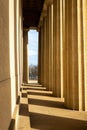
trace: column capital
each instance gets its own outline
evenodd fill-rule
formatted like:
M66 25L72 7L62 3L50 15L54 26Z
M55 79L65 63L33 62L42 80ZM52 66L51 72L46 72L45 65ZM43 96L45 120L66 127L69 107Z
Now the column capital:
M29 30L29 28L24 28L23 30L24 32L28 32Z
M49 5L53 4L53 0L45 0L45 2L48 6Z

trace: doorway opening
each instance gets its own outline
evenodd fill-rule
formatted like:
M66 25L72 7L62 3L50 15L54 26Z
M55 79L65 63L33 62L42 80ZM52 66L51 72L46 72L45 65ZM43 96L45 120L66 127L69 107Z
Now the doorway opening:
M29 30L28 35L28 55L29 53L28 59L29 63L28 61L29 71L29 83L35 83L33 82L37 83L38 81L38 32L35 30Z

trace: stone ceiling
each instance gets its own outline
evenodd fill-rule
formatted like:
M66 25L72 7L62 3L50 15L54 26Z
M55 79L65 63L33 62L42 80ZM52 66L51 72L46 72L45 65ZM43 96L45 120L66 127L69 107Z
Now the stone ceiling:
M37 27L38 27L39 21L41 14L41 12L43 8L44 0L23 0L23 24L24 28Z

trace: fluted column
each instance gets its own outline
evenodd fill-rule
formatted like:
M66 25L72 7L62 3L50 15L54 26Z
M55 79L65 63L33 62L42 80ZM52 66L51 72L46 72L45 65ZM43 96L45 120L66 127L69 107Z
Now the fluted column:
M43 24L44 30L43 28L44 32L44 36L43 40L44 44L44 85L47 89L47 18L45 16L43 20Z
M38 46L38 83L42 84L41 83L41 27L40 27L38 39L39 39Z
M63 51L62 42L62 4L61 2L63 1L59 0L53 0L53 35L54 33L53 38L53 92L54 96L63 97L63 88L62 83L63 85L62 81L63 82L62 78L63 74L63 65L62 67L63 63L63 56L62 58L63 54L62 56Z
M87 75L86 76L87 68L87 60L86 62L87 54L87 35L87 16L86 11L87 13L87 1L85 0L84 1L80 0L70 0L72 1L67 0L65 1L66 17L66 30L65 37L66 35L67 57L67 85L65 91L66 89L65 100L65 104L68 108L80 110L87 110Z
M43 30L43 24L42 22L41 31L41 83L44 87L44 44L43 39L44 35Z
M60 0L60 81L61 79L60 84L60 88L61 86L60 91L60 97L63 98L64 94L64 85L63 87L64 83L64 74L63 70L64 72L63 68L64 60L63 62L64 56L63 58L64 54L63 56L64 44L64 39L63 41L64 37L63 30L64 32L63 27L64 27L63 23L64 25L63 20L64 20L63 17L63 1L65 0Z
M53 88L53 5L52 3L49 7L49 90L51 90L52 92Z
M87 0L84 0L80 2L81 4L82 5L83 5L82 9L83 9L81 13L83 12L83 15L80 16L83 16L83 27L82 25L83 29L83 36L82 34L83 38L83 47L82 47L84 54L82 52L82 56L83 56L84 56L84 60L83 61L83 57L82 57L83 65L83 70L82 70L84 73L84 94L83 92L84 99L83 97L84 101L83 103L84 109L85 110L87 111ZM81 2L82 2L83 3L81 3ZM82 74L82 76L83 76L83 75Z
M45 47L44 52L45 50L45 60L44 58L45 64L45 72L44 70L45 74L45 84L48 91L49 89L49 10L47 6L47 15L45 19L46 19L45 22L46 20L45 25L45 42L44 40Z
M78 64L77 46L78 48L77 44L78 46L77 41L77 24L76 26L77 20L77 3L76 5L77 1L75 0L70 0L72 1L66 0L66 38L67 54L67 84L66 91L65 102L66 106L72 109L78 108L78 74L77 69L78 71L78 66L77 66Z
M67 57L67 51L66 53L67 48L65 40L65 26L66 28L65 23L65 0L63 0L62 5L62 10L63 8L62 13L62 22L63 20L62 25L62 30L63 36L62 34L63 39L62 37L63 47L63 94L65 98L66 92L65 94L66 90L65 92L66 87L66 83L67 79L65 78L67 78L66 73L67 75L67 59L66 61Z
M78 31L78 35L77 33L78 39L78 44L77 42L78 46L78 104L79 104L78 108L79 110L83 110L84 109L83 104L83 98L84 100L83 95L84 94L83 87L84 86L83 79L84 75L83 74L83 43L82 42L83 38L82 34L83 36L82 22L82 0L78 0L77 3L77 9L78 7L77 11L77 15L78 27L77 25Z
M28 83L29 72L28 69L28 31L24 30L23 35L23 81L24 83Z

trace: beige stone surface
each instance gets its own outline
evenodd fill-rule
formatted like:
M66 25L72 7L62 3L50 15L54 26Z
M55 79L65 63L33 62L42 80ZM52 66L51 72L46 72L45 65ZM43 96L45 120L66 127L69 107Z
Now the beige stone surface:
M64 99L62 98L56 98L52 96L52 92L51 91L47 91L40 87L30 86L28 90L29 109L30 117L31 126L31 130L35 130L39 129L44 130L62 130L86 130L87 128L87 112L80 112L67 109L64 106Z
M17 75L16 74L16 62L20 62L19 71L18 69L19 73L18 71L18 76L20 76L20 79L19 84L21 81L21 76L22 74L20 70L21 70L21 64L22 64L21 60L21 56L20 54L22 50L22 47L21 49L22 43L22 39L21 41L22 37L21 30L22 23L21 18L22 20L21 8L21 2L17 3L17 7L19 4L20 6L16 8L18 9L17 15L15 11L16 11L15 8L15 4L14 0L10 0L9 3L9 53L10 57L9 55L10 59L9 61L10 65L10 71L11 87L11 107L12 111L11 115L12 117L16 103L16 100L18 95L16 94L18 94L17 89L18 89L16 85L17 85L16 82ZM18 48L14 48L18 46L15 46L16 43L17 45L17 41L19 39L16 39L17 37L16 38L17 32L15 30L15 25L14 25L16 21L16 16L18 21L20 20L20 23L17 24L21 25L17 28L18 30L19 32L20 30L21 38L20 37L20 35L18 35L20 39L19 40L19 43L18 43L20 46L19 45L19 54L20 58L19 61L16 61L15 56L16 58L16 54L15 50L17 50ZM19 20L18 15L21 16L21 17Z
M27 117L19 116L18 118L18 122L16 130L30 130L29 123L29 117Z
M11 110L12 112L11 107L11 88L9 87L11 87L10 83L10 79L0 82L0 130L7 130L8 129L11 118Z
M21 98L19 107L21 104L25 106L26 104L28 108L28 112L27 112L25 107L20 107L18 115L16 119L16 123L15 130L35 130L39 129L44 130L54 130L52 129L59 130L57 129L66 130L86 130L87 128L87 112L79 111L70 110L65 108L64 105L64 98L59 98L53 97L52 92L53 91L46 91L46 88L41 86L42 85L37 84L33 83L35 84L26 84L26 86L22 86L22 88L21 95L20 100ZM25 98L22 94L25 94L23 93L27 93L27 97ZM25 101L27 100L28 102ZM24 100L22 99L24 98ZM25 102L22 102L23 101Z
M7 0L4 1L2 0L0 2L0 105L1 103L0 108L0 130L4 130L8 129L9 123L10 123L11 115L11 90L10 86L11 88L10 79L10 70L9 55L9 4Z
M22 29L18 26L20 25L21 27L22 21L19 22L19 15L21 16L21 10L18 8L22 8L21 7L21 2L16 1L12 0L6 1L8 0L1 0L0 3L0 38L0 105L0 130L7 130L9 126L10 122L13 117L13 115L16 103L16 99L18 95L18 92L20 84L19 78L22 73L19 72L19 68L21 68L17 66L17 64L19 61L18 57L19 55L18 48L18 44L17 44L22 38L22 34L20 40L18 40L18 34L20 29ZM20 6L20 7L18 7L18 2ZM16 54L17 51L17 56ZM17 3L17 7L16 5ZM20 18L21 21L21 17ZM16 23L17 21L17 25Z
M27 90L27 86L22 86L21 89L22 87L22 91L20 93L20 103L18 105L18 111L15 121L16 121L15 126L15 130L30 130L30 120L28 108L28 103ZM23 105L27 106L27 109L24 107L23 106ZM25 112L26 115L24 115Z
M0 0L0 130L7 130L9 126L11 119L15 122L15 130L26 130L30 129L30 117L31 119L31 124L32 130L38 129L45 130L55 130L60 129L65 130L83 130L87 129L87 112L82 112L81 110L87 111L87 0L52 0L46 1L43 11L41 17L40 26L40 34L39 38L40 42L39 55L39 70L40 68L39 75L39 81L42 85L38 85L35 80L33 86L31 80L29 85L27 85L28 81L28 74L29 76L28 69L28 32L24 32L24 38L23 35L23 23L22 8L22 4L21 0ZM16 104L17 99L21 85L24 81L26 86L22 86L20 105ZM80 111L73 111L68 109L78 110ZM54 98L53 95L57 97L59 98ZM48 90L53 90L51 91L45 91ZM30 116L28 115L30 111ZM18 114L17 118L16 117L17 113ZM19 113L18 108L20 111Z
M2 0L0 2L0 11L1 9L0 14L0 81L7 79L10 77L10 73L9 72L10 68L9 64L10 66L9 59L9 2L8 4L7 0L4 1Z

